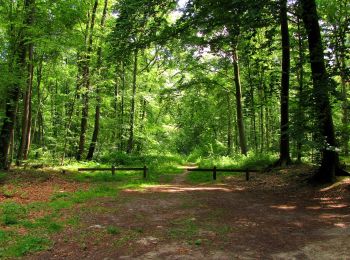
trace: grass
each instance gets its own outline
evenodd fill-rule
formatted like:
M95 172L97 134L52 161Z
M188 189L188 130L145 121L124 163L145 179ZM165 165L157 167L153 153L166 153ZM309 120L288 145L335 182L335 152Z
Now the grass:
M232 169L230 168L262 170L273 163L277 158L274 154L259 154L249 153L248 156L239 155L230 157L224 156L219 157L199 158L195 162L199 168L207 168L211 169L215 166L221 169ZM207 172L190 172L187 177L187 180L191 183L217 183L221 181L226 177L231 176L242 176L242 179L244 173L228 172L217 172L217 180L213 182L213 174L211 170Z
M188 241L192 241L198 234L199 230L199 228L194 218L188 218L186 219L181 219L177 220L172 223L174 226L169 229L168 234L170 238L175 239L184 239Z
M150 185L171 181L177 174L184 171L177 166L186 164L186 160L179 156L164 155L160 156L151 155L147 156L131 156L123 154L110 154L102 158L101 162L74 162L70 165L40 170L20 169L9 174L0 172L0 183L4 184L1 189L0 193L11 201L12 196L18 196L22 187L30 183L40 184L51 180L52 174L56 174L56 178L62 178L67 181L90 184L88 190L78 190L74 192L61 192L57 187L57 192L53 193L49 201L24 204L13 202L0 203L0 258L7 258L20 257L30 253L50 248L51 244L50 237L55 234L69 227L78 228L82 220L77 215L70 216L71 208L78 204L82 204L100 197L116 197L121 189L143 189ZM202 158L196 161L198 166L211 168L215 165L221 168L230 168L234 167L249 168L262 167L274 160L273 156L262 156L250 155L244 158L238 157L230 158L226 157ZM186 218L174 222L172 227L168 231L169 237L175 239L181 238L198 246L205 242L199 236L199 226L195 219ZM139 237L144 230L123 230L115 226L107 226L106 233L117 237L116 245L121 246ZM104 167L109 167L113 164L117 167L142 167L147 164L148 170L148 179L142 179L143 171L117 171L113 177L111 172L76 172L77 168ZM212 172L191 172L188 176L190 182L201 183L212 182ZM58 173L63 168L67 170L66 176ZM226 173L218 173L218 182ZM91 210L102 210L91 206ZM30 198L30 194L24 194L26 196ZM222 230L223 234L228 231Z
M10 258L23 256L30 253L47 249L51 247L50 235L59 232L68 226L78 226L80 221L78 217L73 217L65 221L61 219L63 209L68 209L72 207L76 204L82 203L100 197L113 197L117 196L119 189L111 184L102 184L94 186L87 190L80 190L76 192L72 192L54 193L48 202L37 202L24 205L13 202L7 202L0 204L1 223L0 230L0 258ZM118 230L111 228L109 232L117 234ZM30 215L40 215L37 217L30 217ZM39 213L44 212L43 216ZM5 227L4 231L1 227ZM24 231L25 235L22 234Z

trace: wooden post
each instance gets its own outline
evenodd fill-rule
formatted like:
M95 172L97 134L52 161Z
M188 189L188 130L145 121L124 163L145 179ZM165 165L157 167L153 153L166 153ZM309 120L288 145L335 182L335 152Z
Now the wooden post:
M112 174L114 177L115 173L115 167L116 166L112 165Z
M213 171L213 180L216 180L217 178L217 170L216 166L214 166Z
M248 169L246 172L246 181L249 181L250 177Z
M144 166L143 171L143 178L146 179L147 177L147 168L148 167Z

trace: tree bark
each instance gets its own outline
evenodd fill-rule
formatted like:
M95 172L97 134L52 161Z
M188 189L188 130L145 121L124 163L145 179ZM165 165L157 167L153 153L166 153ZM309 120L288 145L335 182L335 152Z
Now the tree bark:
M83 88L84 86L82 97L83 106L82 108L81 119L80 134L78 150L76 157L77 161L81 160L85 149L86 134L88 126L89 106L89 102L90 80L90 63L93 41L93 34L95 22L97 6L98 6L98 0L95 0L92 11L91 19L90 23L90 27L87 34L87 39L86 47L87 45L85 59L83 62L83 83L84 81Z
M122 61L122 65L121 86L122 90L121 91L120 118L120 125L119 138L120 142L119 147L119 151L124 151L124 123L125 105L125 101L126 83L126 74L125 65L124 61Z
M134 60L133 79L133 86L131 104L130 116L129 135L127 150L128 155L129 154L132 152L134 143L134 133L135 113L135 101L136 97L137 81L138 55L138 51L136 49L134 52Z
M87 157L87 160L92 160L96 146L98 139L99 132L100 126L100 119L101 103L100 88L99 84L96 84L96 101L97 103L95 109L95 114L94 129ZM96 71L100 72L101 74L100 70L102 66L102 45L101 47L102 42L101 42L99 48L98 46L97 55L97 62ZM108 0L104 0L104 7L101 21L100 26L102 31L103 31L105 23L106 17L107 12Z
M287 6L287 0L280 0L280 23L281 27L282 47L282 69L281 92L281 101L280 114L281 118L280 125L280 155L279 159L278 164L283 167L291 163L290 155L289 142L289 83L290 61L290 54L289 31L288 27Z
M19 165L23 159L27 159L30 144L31 122L31 101L32 97L33 77L33 73L34 63L33 65L34 46L31 39L26 41L25 46L27 54L27 61L25 66L27 67L27 72L26 89L24 99L24 103L22 121L21 137L20 144L17 155L17 164ZM30 28L33 24L34 20L35 4L35 0L25 0L25 8L27 15L26 22L26 26ZM28 31L26 31L26 38L30 37Z
M235 91L236 103L237 117L237 121L239 137L239 142L241 150L242 155L247 155L248 150L247 147L247 143L245 133L243 116L242 105L242 92L241 88L240 75L239 64L238 59L237 46L234 46L234 47L232 51L233 64L234 74Z
M300 0L302 8L302 14L304 25L307 31L313 82L313 94L315 102L315 110L317 114L317 121L322 144L321 155L321 164L319 169L314 176L314 180L318 182L333 182L336 175L343 173L339 166L339 157L336 151L336 142L332 115L332 111L329 98L329 92L330 82L325 66L323 48L315 0Z
M227 101L227 110L228 108L227 117L227 155L230 156L232 155L233 151L233 132L232 117L232 113L231 96L231 92L227 91L226 93Z
M303 126L305 118L304 113L304 97L303 99L304 93L304 70L303 66L304 62L304 50L302 34L300 26L300 20L298 16L297 20L298 34L298 44L299 60L297 65L298 69L297 77L298 81L299 88L298 99L298 118L297 120L299 135L297 139L297 162L301 164L302 158L302 144L304 137L304 126Z

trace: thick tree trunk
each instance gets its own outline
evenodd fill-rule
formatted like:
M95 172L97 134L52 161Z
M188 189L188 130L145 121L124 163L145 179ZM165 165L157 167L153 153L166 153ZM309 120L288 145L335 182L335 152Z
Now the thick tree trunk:
M135 101L136 97L137 81L138 55L138 51L136 49L134 52L134 60L133 79L133 86L131 104L130 116L129 135L127 150L127 153L131 153L133 149L134 141L134 133L135 113Z
M281 117L280 126L280 155L278 163L279 165L284 166L288 165L291 161L290 157L289 140L289 82L290 60L290 53L289 32L288 28L287 5L287 0L280 0L280 19L282 42L282 69L281 92L281 101L280 113Z
M11 162L10 153L11 139L13 143L14 127L16 122L16 118L19 98L20 91L18 86L14 86L14 87L10 89L8 95L6 103L5 116L3 124L0 135L0 169L9 169Z
M334 181L335 175L343 173L339 166L339 157L336 151L336 142L331 107L329 97L329 93L330 81L327 74L325 66L322 41L321 39L320 26L319 26L315 0L300 0L302 8L302 15L304 23L308 36L309 49L313 83L313 91L315 103L315 109L318 116L317 120L321 138L320 142L324 143L321 152L321 165L314 177L315 181L322 182L330 182Z
M93 130L92 140L90 144L88 153L87 158L87 160L92 160L96 146L98 139L99 132L100 126L100 117L101 103L100 88L99 84L96 84L96 101L97 103L95 109L94 132ZM97 51L97 62L96 71L100 71L100 69L102 66L102 50L101 43ZM104 28L106 18L108 2L108 0L104 0L104 7L100 26L102 31Z
M237 48L235 45L232 51L233 64L234 74L235 91L236 103L237 117L237 121L239 137L239 142L241 150L242 155L247 155L248 150L247 147L247 143L245 133L243 116L242 101L242 94L240 78L240 74L238 58Z
M80 134L78 150L76 157L77 161L81 160L85 149L86 134L88 126L89 104L90 79L90 62L92 50L94 25L95 25L96 12L98 5L98 0L95 0L92 11L92 14L90 23L90 27L87 34L86 53L85 59L83 62L83 82L84 82L83 86L84 88L82 98L83 105L82 110L81 117Z

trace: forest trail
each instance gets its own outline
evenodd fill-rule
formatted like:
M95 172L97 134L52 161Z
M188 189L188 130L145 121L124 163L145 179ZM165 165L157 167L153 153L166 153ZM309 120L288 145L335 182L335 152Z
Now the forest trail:
M229 179L226 183L205 185L191 185L185 182L187 172L185 171L169 184L153 185L140 190L124 189L115 197L103 198L78 205L70 214L80 220L80 224L69 228L54 237L53 249L27 257L26 259L167 259L314 259L350 259L350 194L349 190L350 179L346 179L342 185L332 188L320 190L316 188L292 186L287 183L278 175L257 177L248 183L240 177Z
M189 172L187 169L192 168L197 168L199 167L195 164L193 163L186 165L178 167L182 169L183 169L183 173L179 174L177 174L174 178L171 183L174 184L184 184L186 183L186 179Z

